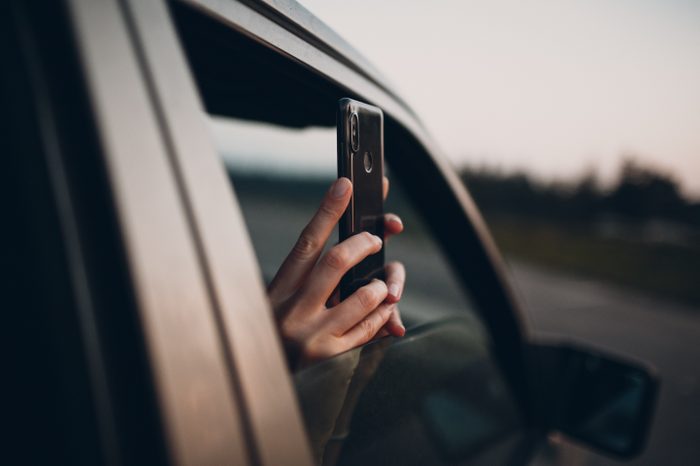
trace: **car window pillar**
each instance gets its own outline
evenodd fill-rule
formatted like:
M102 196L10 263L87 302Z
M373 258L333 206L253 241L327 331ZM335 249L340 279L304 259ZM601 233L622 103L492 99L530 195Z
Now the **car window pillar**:
M194 238L194 233L183 202L181 187L172 163L171 148L164 135L160 118L129 20L120 2L113 0L69 0L68 7L74 28L78 52L87 82L87 89L107 170L107 176L116 206L118 227L123 240L156 395L171 461L186 464L251 464L245 438L245 428L213 305ZM150 25L154 28L167 26L167 17L160 17Z
M260 271L242 215L224 168L215 149L205 113L164 2L157 0L127 0L125 9L133 30L159 122L179 185L214 312L224 344L225 355L246 424L246 433L255 462L266 465L290 464L311 464L311 457L300 413Z

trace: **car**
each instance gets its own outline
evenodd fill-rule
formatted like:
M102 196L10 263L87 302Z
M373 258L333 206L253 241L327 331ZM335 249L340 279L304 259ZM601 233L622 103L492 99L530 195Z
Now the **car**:
M660 379L647 364L567 341L534 341L511 288L503 262L473 199L416 114L381 74L334 32L291 0L67 0L58 2L14 0L2 3L1 23L4 164L2 179L5 220L4 340L11 358L5 377L5 459L31 464L402 464L528 464L553 432L618 458L630 458L642 451L652 416ZM409 279L400 307L409 331L404 338L386 337L311 366L290 370L264 288L335 175L335 107L342 96L369 102L384 110L386 161L392 188L387 207L404 216L407 233L389 242L386 253L405 262Z

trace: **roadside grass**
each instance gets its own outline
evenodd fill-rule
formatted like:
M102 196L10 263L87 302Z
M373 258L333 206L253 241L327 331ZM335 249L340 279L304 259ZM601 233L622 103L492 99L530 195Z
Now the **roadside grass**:
M521 219L517 217L487 216L487 222L496 241L503 254L527 262L605 281L669 299L696 307L700 306L700 244L696 247L665 244L651 244L639 242L631 239L600 237L584 226L566 225Z

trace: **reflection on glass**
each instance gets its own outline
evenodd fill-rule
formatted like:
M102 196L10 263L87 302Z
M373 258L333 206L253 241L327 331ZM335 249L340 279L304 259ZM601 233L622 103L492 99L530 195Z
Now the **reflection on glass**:
M384 339L360 349L354 350L299 372L294 376L297 390L318 464L330 465L376 464L432 465L469 463L486 443L515 431L518 425L515 407L489 354L487 341L474 328L470 319L454 317L434 323L414 327L404 339Z

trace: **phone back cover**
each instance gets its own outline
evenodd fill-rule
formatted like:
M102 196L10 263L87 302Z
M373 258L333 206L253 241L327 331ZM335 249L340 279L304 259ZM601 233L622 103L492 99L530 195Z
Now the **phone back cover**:
M340 241L362 231L367 231L380 237L384 238L383 185L384 166L383 115L379 108L350 99L341 99L339 103L338 116L338 176L347 176L353 182L353 197L347 210L341 219L339 230ZM368 257L348 272L341 282L341 298L345 297L374 278L384 279L384 247L378 253ZM357 142L354 151L350 140L350 120L353 113L357 114L359 129Z

